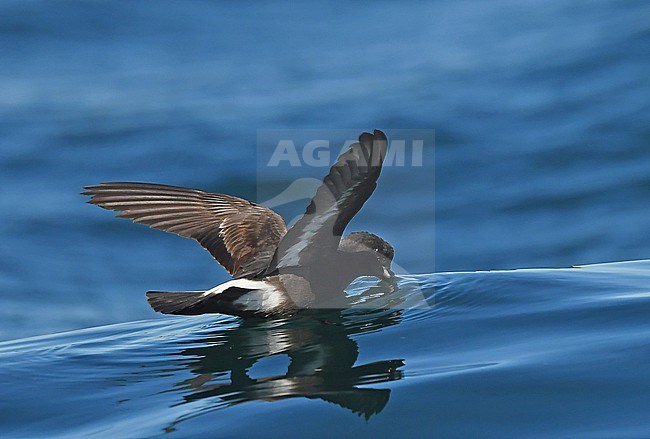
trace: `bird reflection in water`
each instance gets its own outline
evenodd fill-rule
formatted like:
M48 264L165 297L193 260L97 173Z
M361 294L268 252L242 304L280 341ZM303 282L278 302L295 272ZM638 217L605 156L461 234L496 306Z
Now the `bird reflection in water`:
M183 349L180 353L183 357L180 361L194 376L176 384L183 396L181 404L214 399L213 403L178 419L167 429L172 432L178 423L206 412L250 401L279 401L289 398L302 397L330 402L368 419L383 410L388 402L391 390L383 388L369 388L364 386L402 379L403 359L392 359L356 365L359 354L359 345L352 336L379 330L400 323L402 310L360 309L329 309L325 310L311 310L292 317L242 320L238 327L214 331L201 340L191 342L202 346ZM264 373L264 364L281 364L283 356L289 364L279 373L257 376Z

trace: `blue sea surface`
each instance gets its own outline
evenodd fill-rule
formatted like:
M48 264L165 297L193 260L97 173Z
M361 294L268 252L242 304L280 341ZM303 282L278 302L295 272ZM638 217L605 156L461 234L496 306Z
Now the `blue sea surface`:
M566 269L527 270L419 275L401 279L397 292L380 294L371 281L359 281L349 291L367 306L341 310L323 310L286 318L237 320L233 318L205 316L138 321L0 343L0 380L3 384L0 417L4 437L85 437L95 435L109 437L290 437L307 435L317 437L486 437L645 437L649 431L650 379L649 362L650 260Z
M0 437L85 435L135 437L166 435L254 436L515 437L650 437L650 317L650 232L650 4L643 1L452 0L395 2L278 2L1 0L0 6ZM223 316L185 318L156 315L146 304L145 290L203 290L230 278L195 242L129 223L84 202L81 187L105 181L147 181L197 188L262 201L294 180L284 169L259 165L267 151L259 139L272 130L352 133L377 128L393 139L408 130L435 130L435 147L425 146L423 166L386 166L375 192L347 229L373 231L393 244L401 278L399 291L380 293L368 279L356 282L349 290L373 306L280 319L243 321ZM305 208L306 198L278 208L288 221ZM322 178L327 168L303 167L309 178Z

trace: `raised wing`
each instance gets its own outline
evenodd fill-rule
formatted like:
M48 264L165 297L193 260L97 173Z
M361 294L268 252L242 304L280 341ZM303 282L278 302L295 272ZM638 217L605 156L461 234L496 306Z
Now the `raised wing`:
M375 130L373 134L365 133L361 134L358 143L354 143L345 153L341 154L320 186L303 216L291 228L282 239L267 272L271 272L278 268L297 267L313 263L308 258L323 252L335 251L338 247L342 233L349 222L361 208L375 189L387 148L387 139L383 132Z
M198 241L235 278L245 277L264 271L268 266L280 240L287 230L284 220L275 212L268 208L237 197L172 186L143 183L125 183L117 182L85 187L84 195L93 196L88 202L109 210L121 212L118 217L131 219L135 222Z

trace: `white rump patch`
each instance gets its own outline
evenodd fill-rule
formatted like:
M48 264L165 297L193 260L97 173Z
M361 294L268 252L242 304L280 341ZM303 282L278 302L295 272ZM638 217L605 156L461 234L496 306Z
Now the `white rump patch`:
M241 306L243 310L252 311L271 311L280 306L284 300L284 294L267 282L259 280L239 279L235 279L215 287L205 292L203 296L213 295L222 293L228 289L234 287L251 290L243 295L232 303L236 305Z

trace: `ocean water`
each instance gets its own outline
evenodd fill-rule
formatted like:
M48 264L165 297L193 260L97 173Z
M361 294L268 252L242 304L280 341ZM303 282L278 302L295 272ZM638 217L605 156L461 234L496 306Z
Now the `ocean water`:
M650 373L647 366L650 304L650 260L566 269L524 270L410 276L401 280L399 291L383 294L368 281L358 281L350 291L364 307L314 312L289 318L244 320L213 316L183 317L138 321L0 343L0 380L3 384L0 418L4 436L105 437L285 437L290 436L439 437L645 437L649 431Z
M650 7L646 1L462 1L254 3L252 2L0 1L0 228L0 436L118 435L128 437L206 434L221 436L291 435L478 436L647 437L649 332L648 259L650 255ZM198 188L262 201L293 182L283 169L262 166L260 139L269 130L318 130L328 133L378 129L394 137L407 130L435 130L435 147L425 147L423 166L386 166L375 192L348 230L370 230L393 243L402 278L400 291L370 297L377 307L266 321L243 321L221 316L175 318L153 314L143 295L146 290L192 290L210 288L229 277L196 243L113 218L112 214L83 203L82 186L107 181L148 181ZM305 208L306 199L277 208L288 220ZM370 285L360 280L349 291L364 298ZM310 178L322 178L327 168L304 168Z

